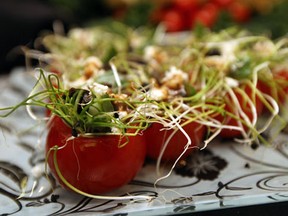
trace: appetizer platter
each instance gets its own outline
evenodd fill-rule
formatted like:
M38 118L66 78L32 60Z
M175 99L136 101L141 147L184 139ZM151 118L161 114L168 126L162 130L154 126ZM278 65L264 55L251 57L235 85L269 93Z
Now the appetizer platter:
M0 198L1 214L19 215L32 212L41 215L99 214L104 215L129 214L146 215L173 214L283 201L288 199L287 176L287 162L288 156L286 128L287 120L288 64L288 37L273 40L264 35L254 35L246 30L235 28L226 29L216 33L200 27L192 32L166 34L161 25L155 29L144 27L133 29L117 22L103 25L72 29L65 35L56 33L46 34L38 40L45 47L45 51L26 49L27 68L15 69L5 80L1 98L1 160L0 164L1 186ZM38 67L29 67L31 58L38 61Z

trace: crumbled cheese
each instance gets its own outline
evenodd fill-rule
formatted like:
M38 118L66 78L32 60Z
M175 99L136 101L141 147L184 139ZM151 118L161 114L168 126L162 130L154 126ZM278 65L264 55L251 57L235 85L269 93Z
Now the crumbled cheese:
M157 47L153 46L147 46L146 48L145 46L144 53L144 58L147 60L153 59L153 58L157 52L158 48L157 50Z
M158 101L160 101L166 98L167 96L167 90L166 92L164 88L157 88L155 87L153 88L149 91L148 90L148 95L150 99Z
M70 89L72 87L77 88L81 88L85 89L87 87L87 83L88 83L86 79L83 77L81 77L73 81L70 81L69 77L66 76L66 74L63 74L62 79L63 77L63 81L64 89Z
M166 52L158 47L154 46L146 46L144 50L144 58L146 61L150 61L150 64L153 64L153 61L155 61L154 63L155 65L155 62L161 63L166 61L168 60L168 56Z
M86 65L88 64L92 64L99 69L100 68L101 68L103 64L102 63L100 59L98 57L94 56L89 56L88 58L84 60L84 64Z
M83 66L84 64L84 69L82 74L87 80L93 77L99 76L98 75L103 73L103 70L101 70L102 64L102 63L99 58L98 58L95 56L91 56L87 58L84 61Z
M260 41L256 43L253 48L259 55L266 56L272 55L274 53L275 49L274 43L270 41Z
M222 55L223 56L227 58L228 59L233 59L237 58L235 56L235 50L238 44L237 41L233 40L225 42L223 42L221 47Z
M170 70L165 73L165 77L162 80L162 82L165 82L171 80L176 78L174 77L178 77L184 81L184 80L187 81L188 79L188 74L179 69L174 66L170 67Z
M128 115L127 111L120 111L118 112L119 118L120 119L121 119Z
M81 58L74 62L75 66L76 67L80 67L84 69L76 76L76 78L71 79L71 76L72 78L74 74L66 74L68 73L63 74L63 84L65 89L68 89L72 87L76 88L80 88L87 89L88 91L88 87L94 83L95 78L105 73L106 72L102 69L102 63L100 59L94 56L89 56L91 57L85 58L86 59Z
M184 84L188 79L188 74L177 68L173 66L173 67L169 68L171 69L165 73L165 77L161 80L162 84L171 90L179 91L179 90L183 88Z
M99 95L100 96L106 94L108 92L109 88L108 86L104 85L94 82L89 88L95 95Z
M230 77L225 77L225 81L228 86L233 87L238 87L239 85L239 84L238 80L234 79Z
M63 75L63 79L64 89L69 89L73 87L74 88L80 88L84 89L89 90L89 86L93 85L94 83L95 82L93 77L91 77L91 78L87 80L85 77L86 76L82 76L77 79L73 81L70 81L69 78L68 79L64 73Z
M94 38L93 33L90 31L84 30L81 28L76 28L72 29L69 33L70 38L71 38L75 40L76 40L82 44L86 46L88 46L92 44L93 44Z

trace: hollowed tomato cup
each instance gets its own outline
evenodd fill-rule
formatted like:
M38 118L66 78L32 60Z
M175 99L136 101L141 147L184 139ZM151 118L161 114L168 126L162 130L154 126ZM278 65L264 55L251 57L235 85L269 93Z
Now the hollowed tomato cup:
M159 156L162 150L164 151L161 159L165 161L172 161L177 159L184 151L188 143L188 139L182 131L178 129L173 136L174 129L164 129L162 124L158 123L154 123L144 131L144 137L146 138L147 146L147 156L152 159L156 160ZM188 135L191 140L191 143L188 148L185 152L182 157L183 158L189 155L195 148L197 146L202 142L206 131L206 127L196 122L191 122L182 127L185 132L187 136ZM172 136L166 147L164 147L167 140L171 136Z
M105 135L89 137L85 137L79 136L72 139L68 139L71 135L72 129L63 122L61 118L57 117L54 117L49 127L46 146L46 153L48 156L48 164L53 174L59 182L60 184L69 189L69 186L62 181L56 170L55 161L57 162L60 173L69 184L81 191L91 194L102 194L120 187L131 181L143 165L146 154L146 147L145 140L140 135L132 136L109 135ZM54 147L57 146L58 150Z
M225 107L226 112L230 113L234 115L237 115L237 109L239 112L239 108L241 108L242 112L246 115L250 122L251 121L253 120L253 113L251 104L248 103L247 99L248 97L251 101L255 109L255 114L257 118L261 116L262 112L263 112L264 106L262 102L259 97L255 94L253 94L253 90L250 86L246 85L241 86L241 87L244 92L245 93L247 98L241 94L237 91L233 90L236 97L238 101L238 105L233 101L229 95L225 95L226 106ZM234 118L228 115L224 116L223 116L219 114L214 118L216 119L224 124L224 125L236 127L239 126L239 123L242 123L242 127L246 133L249 129L245 124L240 121L244 121L243 117L238 115L238 119L234 117ZM242 133L240 130L230 129L226 128L221 130L220 135L221 137L226 139L242 137Z

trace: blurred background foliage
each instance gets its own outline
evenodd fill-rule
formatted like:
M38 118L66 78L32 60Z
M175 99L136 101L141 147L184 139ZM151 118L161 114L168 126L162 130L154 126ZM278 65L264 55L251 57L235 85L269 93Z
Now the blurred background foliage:
M287 33L288 25L288 18L287 14L288 8L288 0L156 0L96 0L47 0L51 5L59 7L71 17L74 23L82 24L93 19L106 18L111 18L119 20L131 26L135 27L143 25L158 25L160 22L166 25L168 31L180 31L193 29L196 23L203 25L214 30L218 30L233 25L239 25L256 32L263 32L270 33L271 37L278 37Z

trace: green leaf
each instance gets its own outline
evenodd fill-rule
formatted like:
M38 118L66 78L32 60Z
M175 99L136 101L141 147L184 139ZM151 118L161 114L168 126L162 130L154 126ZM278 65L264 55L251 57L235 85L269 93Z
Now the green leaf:
M186 92L186 96L189 96L187 97L192 96L196 94L196 92L195 88L187 83L184 85L184 87Z
M248 78L250 77L252 73L251 62L250 58L245 58L240 60L231 66L232 68L229 75L234 78L237 79L243 79Z

